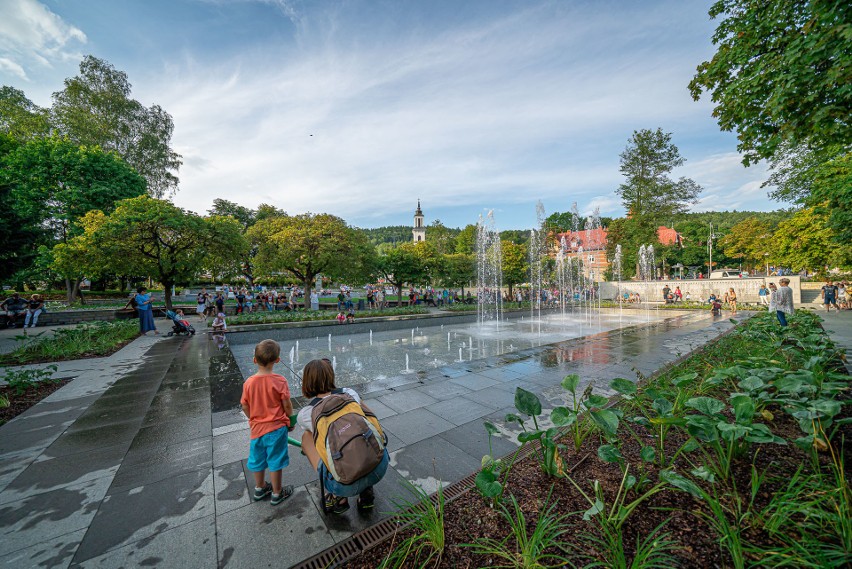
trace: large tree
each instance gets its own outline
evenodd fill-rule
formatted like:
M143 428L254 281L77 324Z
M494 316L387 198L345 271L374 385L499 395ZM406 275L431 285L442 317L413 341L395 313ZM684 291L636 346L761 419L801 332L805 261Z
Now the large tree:
M328 214L315 214L307 213L294 216L284 215L266 218L263 223L257 223L248 230L248 237L257 249L255 260L258 271L269 275L287 272L301 281L305 291L304 308L310 308L310 294L315 278L319 274L337 279L366 280L374 268L374 249L363 232L349 226L341 218Z
M756 218L748 218L732 227L721 239L719 243L724 254L732 258L738 259L751 268L760 268L774 260L772 256L774 252L772 247L774 227L767 221Z
M20 141L25 141L37 136L46 136L50 131L49 116L47 111L39 107L29 100L22 91L9 86L1 86L0 91L0 133L5 133Z
M723 130L737 132L741 151L746 165L760 159L773 158L783 142L795 147L801 144L816 148L832 145L848 146L852 141L849 122L852 102L852 52L849 48L852 4L835 0L719 0L709 9L711 18L722 18L712 39L718 50L711 60L700 64L689 88L696 101L707 90L716 105L713 112Z
M401 303L402 295L402 288L407 284L414 286L430 282L433 277L438 275L440 267L439 260L434 248L427 242L408 242L401 244L384 255L378 258L378 271L387 282L398 289L398 299Z
M777 249L773 256L782 264L789 267L796 271L805 270L823 273L830 265L834 265L837 261L836 247L831 243L831 230L828 226L826 216L816 213L813 208L806 208L796 212L793 216L779 224L772 243Z
M104 151L97 147L82 147L64 138L52 137L38 137L18 146L0 158L0 191L8 187L10 209L21 223L20 232L31 240L27 245L18 245L20 251L34 254L39 245L51 245L55 242L66 242L82 231L77 222L90 210L112 211L120 200L141 195L145 193L145 180L114 153ZM70 275L65 275L66 291L70 302L78 294L79 280Z
M80 145L96 146L115 151L145 178L149 195L158 198L172 194L177 190L178 180L175 174L181 165L180 157L170 146L174 126L172 117L156 104L148 108L131 98L131 85L126 74L105 61L91 56L87 56L80 62L80 75L65 80L64 89L53 94L52 116L54 124L61 132Z
M696 101L707 91L716 105L713 112L723 130L736 131L745 166L766 158L770 163L772 172L766 185L774 186L773 197L815 207L828 214L828 224L834 231L833 240L843 246L852 238L852 204L848 196L852 181L849 164L852 141L850 122L852 103L852 52L849 48L852 4L835 0L719 0L710 8L710 17L721 19L712 40L719 47L713 58L700 64L689 88Z
M440 264L440 279L443 285L452 288L460 287L464 295L464 288L470 284L475 278L476 274L476 261L474 255L463 253L456 253L442 256Z
M181 209L169 202L144 195L121 202L109 216L94 210L83 219L84 233L67 244L59 244L54 251L58 266L66 267L77 262L81 270L89 274L99 274L107 271L119 274L143 274L151 277L164 285L166 307L171 308L172 286L193 280L213 255L225 259L239 257L246 245L237 222L227 217L204 218L192 212ZM85 255L86 250L93 251L92 255Z
M513 286L525 282L529 281L528 252L526 246L517 244L506 240L501 241L502 257L502 267L503 283L508 286L508 290L510 297L512 296Z
M647 129L635 131L628 142L628 146L620 156L620 171L625 176L625 180L616 191L630 217L640 224L655 226L666 221L676 214L685 212L690 204L695 203L702 188L691 179L682 177L676 181L670 178L671 171L685 162L678 149L671 141L672 133L665 133L659 128L654 131Z

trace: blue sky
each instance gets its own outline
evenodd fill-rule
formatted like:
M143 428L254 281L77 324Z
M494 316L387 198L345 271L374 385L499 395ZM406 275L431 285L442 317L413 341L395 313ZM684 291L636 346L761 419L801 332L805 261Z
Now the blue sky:
M535 203L541 199L547 212L568 211L574 201L586 215L599 206L602 215L617 216L625 213L614 191L622 180L618 159L634 129L662 127L688 161L675 174L692 177L705 188L694 211L733 209L773 210L785 205L767 199L765 166L742 167L734 133L721 133L712 117L709 97L694 103L686 88L698 64L715 53L710 39L716 24L707 17L710 0L582 1L140 0L0 0L0 82L22 89L35 103L46 106L65 78L76 74L81 56L92 53L128 73L135 98L147 105L159 104L175 118L174 147L184 158L175 204L203 213L219 197L253 207L266 201L291 212L331 212L360 227L409 224L419 197L428 223L439 217L448 226L463 226L491 208L500 229L531 227L535 220Z

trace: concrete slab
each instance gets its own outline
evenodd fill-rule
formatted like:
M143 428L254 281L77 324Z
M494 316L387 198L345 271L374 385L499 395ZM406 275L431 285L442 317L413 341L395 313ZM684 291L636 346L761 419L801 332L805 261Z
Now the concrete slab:
M437 400L415 389L411 389L403 392L393 393L379 397L378 401L390 408L398 413L404 413L411 410L422 407L427 407L437 402Z
M419 408L387 418L382 423L383 428L400 439L406 446L441 433L455 426L424 408Z

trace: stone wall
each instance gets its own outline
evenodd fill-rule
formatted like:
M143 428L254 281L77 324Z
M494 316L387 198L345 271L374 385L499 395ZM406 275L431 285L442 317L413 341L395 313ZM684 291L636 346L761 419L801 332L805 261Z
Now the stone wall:
M663 302L662 290L667 284L673 292L678 285L684 296L689 292L693 301L706 300L712 292L719 296L724 297L724 293L730 288L734 288L740 303L759 303L759 297L758 292L761 285L773 282L778 286L780 277L758 278L703 279L681 280L602 282L600 286L602 299L615 299L619 293L639 293L643 301L647 300L651 302ZM801 304L801 278L797 276L789 276L792 291L795 305Z

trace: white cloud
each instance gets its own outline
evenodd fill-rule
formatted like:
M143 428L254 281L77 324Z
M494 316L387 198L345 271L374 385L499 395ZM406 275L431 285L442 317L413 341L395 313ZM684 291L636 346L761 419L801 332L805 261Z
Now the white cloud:
M28 78L24 69L20 65L8 58L4 57L0 57L0 71L5 71L10 73L22 79L27 80Z
M770 189L762 185L768 177L768 169L766 164L761 162L747 168L742 165L742 157L734 152L720 154L716 154L694 162L688 162L676 171L676 175L692 178L704 188L698 203L691 210L697 211L741 210L750 209L761 211L775 210L784 204L770 200L768 196Z
M54 62L79 59L81 55L75 50L77 45L87 43L86 35L78 28L67 23L41 3L35 0L2 0L2 16L0 22L0 72L5 71L22 78L27 78L27 69L33 66L51 67Z

